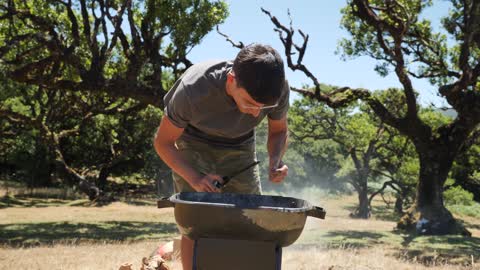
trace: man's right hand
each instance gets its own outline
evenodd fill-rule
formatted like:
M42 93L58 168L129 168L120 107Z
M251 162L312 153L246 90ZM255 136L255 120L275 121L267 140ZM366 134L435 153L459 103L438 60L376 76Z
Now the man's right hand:
M217 181L223 184L223 180L221 176L213 174L209 174L198 178L190 182L191 186L198 192L220 192L220 188L219 190L213 183Z

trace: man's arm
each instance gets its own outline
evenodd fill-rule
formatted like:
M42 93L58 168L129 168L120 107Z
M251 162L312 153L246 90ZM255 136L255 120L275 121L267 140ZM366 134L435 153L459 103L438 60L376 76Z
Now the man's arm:
M278 120L275 120L268 118L268 140L267 145L269 156L269 177L270 181L278 183L283 181L283 179L287 176L288 172L288 167L282 162L282 158L284 154L287 147L288 131L287 116L285 115L284 117Z
M194 170L182 157L175 146L175 142L185 130L176 126L171 122L167 116L163 116L162 120L155 136L154 142L154 146L157 153L168 166L174 171L185 179L196 191L203 192L218 192L219 190L212 184L216 180L223 184L223 181L220 176L211 174L207 175L203 175Z

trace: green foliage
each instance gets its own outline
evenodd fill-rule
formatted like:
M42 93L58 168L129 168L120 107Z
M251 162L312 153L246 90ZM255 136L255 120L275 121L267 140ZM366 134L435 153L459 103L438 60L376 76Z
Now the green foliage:
M465 2L456 0L449 0L452 4L452 8L449 13L449 16L442 18L442 24L444 28L447 32L456 42L455 46L452 47L451 52L449 52L449 56L456 69L462 68L458 65L460 56L461 45L464 41L465 37L465 33L474 33L478 36L480 32L478 17L480 16L480 10L477 4L474 14L476 21L471 23L467 26L464 26L465 14L464 9L469 8L464 6L467 5L469 6L473 4L465 4ZM469 57L468 61L471 63L475 63L476 60L480 58L480 44L477 40L477 42L471 42L469 43L471 55Z
M369 142L368 138L372 138L376 133L380 121L375 117L371 108L362 103L356 107L339 110L333 110L314 101L304 98L293 103L289 113L289 123L291 131L291 138L290 151L297 151L303 158L299 166L304 166L307 177L306 181L311 181L315 174L308 170L308 162L310 158L315 162L312 167L317 168L328 167L329 161L331 165L329 174L337 183L341 182L345 183L354 176L356 169L353 162L348 156L348 149L355 147L364 151ZM414 201L420 166L417 154L414 146L405 136L399 136L398 131L385 125L384 135L380 139L380 147L375 150L378 160L373 160L370 166L383 173L380 178L381 182L377 184L368 183L370 188L379 188L383 182L392 179L397 183L396 196L402 197L404 207L410 206ZM405 96L401 89L390 88L384 91L377 91L372 94L397 116L404 116L407 111ZM453 207L474 216L477 208L473 206L462 206L458 204L472 202L472 197L470 193L464 191L459 193L457 189L452 189L446 193L449 209ZM419 107L420 117L425 123L436 129L450 122L452 118L444 113L435 109ZM467 160L476 162L479 156L477 152L469 152ZM312 183L321 186L325 184L325 177L320 177L321 181ZM478 177L478 173L472 173L473 177ZM476 144L471 148L476 150ZM375 180L375 175L369 180ZM479 167L474 165L473 170Z
M305 161L303 156L299 154L297 150L290 145L287 150L283 158L283 160L289 168L289 174L284 183L280 187L276 184L270 183L268 179L268 161L269 159L267 147L267 138L268 132L267 121L265 118L256 129L256 147L257 159L261 161L260 165L260 175L262 182L262 186L264 190L271 190L288 189L289 186L302 187L307 184L307 175L305 169ZM291 138L289 138L290 144L291 142Z
M476 138L472 146L466 151L461 153L456 159L453 165L451 173L451 177L454 179L456 184L461 186L465 189L473 193L476 201L480 203L480 138Z
M290 148L298 152L303 158L302 166L305 172L305 176L301 182L305 185L318 185L333 192L342 192L348 190L345 182L334 175L339 170L339 162L345 159L344 149L340 147L338 143L333 140L329 140L329 136L324 127L329 125L333 119L335 112L323 106L316 104L313 100L305 99L295 101L292 105L289 112L290 144ZM333 89L333 87L325 86L326 89ZM331 132L335 132L332 128Z
M306 161L308 157L315 161L313 168L329 168L330 179L337 183L336 187L339 188L338 183L349 184L359 193L367 187L369 194L380 189L387 180L395 187L395 196L400 198L406 208L414 201L415 189L418 180L419 164L417 154L413 145L408 138L400 135L398 131L382 123L369 106L363 102L359 102L348 107L339 109L332 109L313 100L305 98L294 102L289 113L289 123L293 140L291 145L301 153ZM404 93L399 89L392 88L382 91L375 91L372 95L389 109L397 115L405 115L407 110ZM324 179L318 185L324 184Z
M226 3L221 1L216 1L212 2L208 1L172 0L147 0L145 4L148 9L147 16L155 15L156 19L152 24L158 31L171 33L172 45L182 48L190 47L199 44L204 35L210 31L216 24L221 24L228 15L228 8ZM171 49L171 46L167 51Z
M462 187L458 186L454 186L444 191L444 199L446 204L449 205L464 205L469 206L473 204L473 195L472 193L465 190Z
M399 117L405 116L407 109L405 94L402 89L396 88L387 88L386 90L376 91L372 93L373 96L384 104L386 108L387 108L395 115ZM374 113L370 107L362 103L360 108L370 114L374 115Z
M70 168L92 180L103 170L107 175L133 181L140 176L149 179L158 179L168 171L153 149L152 140L162 114L161 109L148 106L145 98L136 96L137 92L143 92L151 95L151 99L161 99L181 71L190 64L186 56L190 49L200 43L202 38L217 25L223 22L228 14L228 7L224 1L206 1L138 0L124 6L119 1L71 1L57 1L28 0L7 2L0 7L0 122L0 165L12 167L18 180L34 185L68 184L56 172L56 166L64 161ZM118 80L123 80L128 89L128 95L108 88L118 84ZM66 82L79 87L58 87L57 82ZM113 30L116 21L121 22L119 29ZM125 13L121 13L122 7L126 7ZM9 12L13 8L20 12Z
M403 90L391 89L392 97L373 95L380 103L368 102L368 106L385 122L415 142L415 148L406 144L404 150L410 153L410 158L401 162L395 157L388 159L393 162L383 168L389 171L394 168L398 171L406 170L411 174L418 167L413 148L423 157L428 156L427 152L437 153L444 152L454 156L459 146L463 144L468 134L457 136L458 130L463 129L468 132L478 124L478 112L474 109L477 105L466 108L463 104L470 104L475 95L456 97L450 91L452 85L478 64L480 44L472 39L480 35L479 21L480 6L469 1L451 0L452 8L448 17L441 20L446 31L434 32L431 21L423 18L424 12L434 1L413 0L383 1L374 0L362 1L352 0L342 11L343 15L341 25L352 36L339 42L339 51L344 59L352 57L367 56L377 60L376 71L384 77L393 69L403 86ZM412 87L412 78L425 78L439 88L439 94L447 98L449 104L455 108L459 115L455 120L432 108L420 108L416 100L417 94ZM451 189L444 195L449 197L446 201L457 198L464 203L474 197L455 189ZM459 91L475 91L478 73L469 84ZM426 167L440 164L433 158L426 158L422 164ZM411 187L413 181L404 178L404 174L395 173L394 176ZM424 181L432 177L441 183L445 182L444 176L422 176L419 181ZM421 190L417 193L420 197L429 191ZM469 119L470 123L461 123L459 119ZM410 97L407 116L407 96ZM398 153L399 147L390 147L398 149L391 154ZM460 178L467 179L465 174ZM384 157L389 156L381 153ZM436 194L441 194L439 190Z
M406 64L412 67L411 71L419 76L427 75L432 84L443 85L452 81L447 72L454 67L455 60L459 56L458 48L449 48L447 34L433 32L432 23L427 19L421 19L422 12L432 5L433 1L414 0L410 1L398 1L399 5L390 5L384 1L378 1L370 0L369 3L379 8L378 17L385 20L392 28L401 27L398 18L402 18L404 24L408 19L411 23L404 37L405 46L401 46ZM359 17L355 16L356 8L349 5L342 10L341 27L348 31L352 37L343 39L339 42L337 51L344 59L362 56L369 56L379 61L374 69L382 76L386 76L394 68L392 64L393 56L385 53L385 48L391 50L395 49L395 42L400 42L387 28L381 33L384 44L379 43L377 33L374 27L363 22ZM460 24L456 23L461 17L461 5L457 3L456 8L449 17L442 20L445 29L459 40ZM446 61L449 57L453 61ZM426 74L436 74L432 76Z
M59 1L28 0L26 1L13 1L15 8L22 11L14 16L0 16L0 47L6 46L2 58L6 60L4 69L10 71L29 63L45 61L50 62L44 70L33 69L27 73L36 77L43 75L72 80L78 82L85 79L82 69L101 72L101 76L107 79L122 78L133 69L139 69L141 79L145 80L153 71L159 72L159 64L176 72L191 48L199 44L202 38L217 25L223 22L228 15L228 6L224 1L158 0L137 0L128 5L127 12L121 14L120 10L125 7L116 1L74 1L71 7L66 3ZM55 53L60 44L68 49L61 53L65 53L72 48L75 56L60 61ZM120 25L123 37L113 36L117 34L112 28L119 19L124 22ZM100 54L106 51L108 46L108 54L105 59L100 59ZM0 15L5 15L7 8L0 10ZM144 64L137 67L133 67L132 62ZM146 44L141 44L135 41L137 37ZM162 59L155 53L163 52ZM180 58L179 63L170 63ZM84 14L82 9L83 3L86 9Z
M423 108L418 116L428 125L433 129L437 129L451 122L452 118L432 108Z
M466 216L477 218L480 218L480 204L478 203L472 203L471 205L457 204L449 205L445 206L453 213L457 215Z
M95 171L116 159L126 161L140 161L145 152L152 151L151 141L162 114L160 109L151 107L144 107L132 100L116 99L104 94L76 93L68 91L61 93L33 87L23 87L14 82L6 80L7 85L12 85L11 92L17 93L2 100L3 107L13 112L30 117L37 120L51 132L60 135L65 132L75 131L69 136L62 136L59 141L64 156L72 167L81 170L87 169L91 171ZM31 123L22 123L18 126L15 121L8 121L5 125L12 125L12 130L17 135L13 138L0 138L1 143L8 145L7 151L2 155L4 163L13 164L17 167L17 178L22 179L32 186L52 185L53 162L55 158L53 146L42 128ZM114 172L120 175L139 170L137 165L133 167L125 165L117 168ZM20 86L15 89L14 85Z

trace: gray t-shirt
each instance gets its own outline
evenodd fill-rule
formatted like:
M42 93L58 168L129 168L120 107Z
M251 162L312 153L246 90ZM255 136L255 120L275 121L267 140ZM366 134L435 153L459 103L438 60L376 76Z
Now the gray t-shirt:
M231 70L233 62L229 61L211 61L196 64L187 69L183 75L179 78L171 89L164 97L165 108L164 112L175 126L185 129L180 139L191 141L199 141L219 146L230 147L242 146L254 143L255 137L254 129L262 120L266 116L274 120L280 119L286 115L289 105L289 87L286 81L277 107L263 110L262 109L258 117L240 112L234 100L226 92L226 83L227 73Z

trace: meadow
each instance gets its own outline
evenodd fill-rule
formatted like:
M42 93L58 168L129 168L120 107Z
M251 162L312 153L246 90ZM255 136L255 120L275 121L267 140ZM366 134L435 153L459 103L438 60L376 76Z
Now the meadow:
M72 270L89 269L118 269L121 264L127 262L133 263L133 269L139 269L142 258L147 256L158 246L178 236L172 209L156 209L154 198L132 199L125 199L103 206L93 205L86 199L64 199L54 198L55 191L45 197L46 190L42 190L42 196L17 191L16 196L0 194L3 198L0 205L0 269L68 269ZM480 218L474 215L454 214L467 225L473 236L468 238L458 236L422 236L414 237L395 230L395 222L398 216L380 200L374 202L372 218L365 220L353 219L348 216L355 205L357 199L353 196L331 196L308 190L285 194L305 199L327 209L327 218L323 220L309 218L302 234L296 243L284 249L282 269L430 269L480 269ZM168 263L174 269L180 269L178 261ZM10 189L10 195L16 191Z

